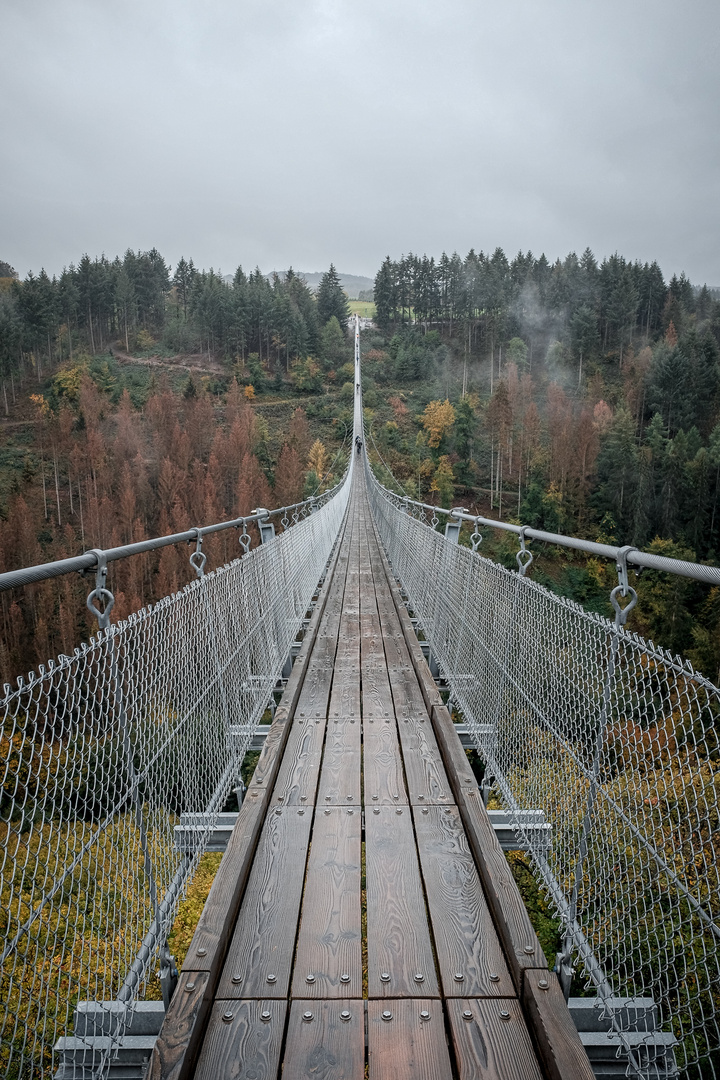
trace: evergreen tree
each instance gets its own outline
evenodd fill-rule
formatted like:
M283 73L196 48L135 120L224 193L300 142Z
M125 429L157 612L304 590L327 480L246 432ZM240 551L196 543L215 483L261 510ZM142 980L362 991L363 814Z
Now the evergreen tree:
M376 309L375 321L380 329L385 333L389 332L395 319L397 306L396 295L394 265L388 255L383 262L375 277L374 286L374 294Z
M346 295L343 290L335 267L331 264L329 271L322 275L317 292L317 305L319 322L321 327L325 326L330 319L335 316L344 334L347 333L348 322L350 313Z

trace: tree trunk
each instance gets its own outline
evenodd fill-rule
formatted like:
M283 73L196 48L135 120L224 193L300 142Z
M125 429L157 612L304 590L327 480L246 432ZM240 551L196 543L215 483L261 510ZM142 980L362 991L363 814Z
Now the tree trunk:
M55 482L56 498L58 517L58 526L61 527L61 511L59 491L59 481L58 470L57 455L54 450L54 472Z
M78 487L79 507L81 534L81 541L83 552L85 549L84 518L83 516L81 482L80 477L79 476L78 479Z
M48 519L48 509L47 504L46 485L44 469L44 456L41 456L42 485L43 489L44 513L46 522Z

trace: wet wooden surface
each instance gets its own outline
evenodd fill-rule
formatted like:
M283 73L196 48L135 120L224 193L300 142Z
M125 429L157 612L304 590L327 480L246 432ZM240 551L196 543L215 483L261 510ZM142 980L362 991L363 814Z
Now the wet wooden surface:
M191 950L150 1066L152 1079L355 1080L451 1080L512 1080L584 1076L560 1003L544 959L484 810L473 774L425 662L374 532L362 476L358 474L332 576L322 595L322 615L314 621L302 678L291 675L289 704L283 701L227 852L235 852L238 880L233 881L233 859L223 858L215 901ZM238 917L227 927L217 906L230 896Z

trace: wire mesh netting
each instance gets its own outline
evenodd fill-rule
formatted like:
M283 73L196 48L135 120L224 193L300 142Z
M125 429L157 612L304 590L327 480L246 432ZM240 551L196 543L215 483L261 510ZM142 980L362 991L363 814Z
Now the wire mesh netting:
M416 520L406 501L379 486L368 466L368 485L374 517L391 563L476 744L559 915L575 960L584 964L587 988L627 1056L627 1076L720 1077L720 812L720 691L693 668L637 636L437 533L434 519ZM647 1002L644 1030L627 1031L628 997ZM551 829L536 827L538 809Z
M4 690L0 806L0 916L2 931L0 1073L14 1080L52 1076L54 1041L70 1029L77 1000L135 1002L156 966L181 897L232 788L240 783L240 767L255 727L266 708L335 543L347 505L350 475L336 494L308 516L273 540L97 635L87 644ZM199 814L190 844L179 826L181 814ZM108 1058L125 1030L122 1022L112 1029Z

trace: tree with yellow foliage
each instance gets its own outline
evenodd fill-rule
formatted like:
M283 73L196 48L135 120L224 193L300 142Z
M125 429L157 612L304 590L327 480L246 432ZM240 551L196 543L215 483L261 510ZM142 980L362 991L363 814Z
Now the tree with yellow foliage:
M320 439L316 439L310 449L308 459L308 469L315 473L319 481L323 480L326 470L326 463L327 451Z
M454 475L451 464L450 459L448 455L442 455L439 460L438 465L433 478L430 491L437 494L438 505L445 507L450 508L454 499Z
M247 401L253 401L255 398L255 392L254 388L252 384L245 385L244 394Z
M428 434L428 446L433 449L437 449L445 435L453 425L455 421L455 410L447 398L445 401L430 401L422 415L422 423Z

